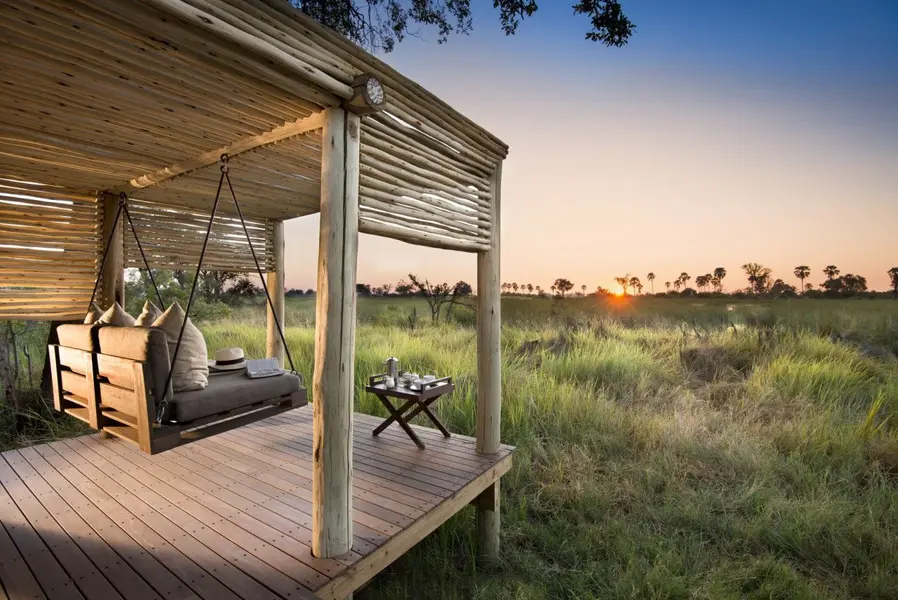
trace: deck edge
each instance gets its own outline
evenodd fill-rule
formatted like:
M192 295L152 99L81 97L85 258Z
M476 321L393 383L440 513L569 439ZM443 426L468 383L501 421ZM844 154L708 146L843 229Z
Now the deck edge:
M361 559L327 584L313 591L321 600L337 600L349 597L378 574L466 506L488 487L499 479L512 468L513 453L509 453L488 469L454 494L446 498L431 511L423 515L409 527L397 533L375 551Z

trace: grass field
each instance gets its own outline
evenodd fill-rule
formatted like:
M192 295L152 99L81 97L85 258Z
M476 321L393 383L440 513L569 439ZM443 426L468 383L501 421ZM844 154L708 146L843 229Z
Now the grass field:
M358 598L810 598L898 598L898 416L898 302L883 300L800 300L756 302L711 299L565 300L506 298L503 302L503 441L518 446L513 470L502 480L502 568L481 573L473 562L473 512L465 510L378 577ZM476 377L473 314L459 308L456 324L432 326L425 306L408 299L361 299L357 340L357 384L380 369L384 358L398 355L403 368L457 377L458 389L437 410L451 430L473 436ZM229 319L201 324L210 349L241 345L251 357L264 353L264 313L255 307L235 310ZM288 341L299 370L311 376L314 299L295 299L288 306ZM384 414L376 399L357 395L356 411Z

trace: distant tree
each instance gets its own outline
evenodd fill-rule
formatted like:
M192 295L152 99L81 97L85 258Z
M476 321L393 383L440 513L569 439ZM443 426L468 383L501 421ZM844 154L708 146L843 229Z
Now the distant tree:
M833 280L839 275L840 271L837 266L833 265L829 265L822 269L828 280Z
M534 287L532 283L528 283L526 287L527 287L528 294L532 294L534 290Z
M551 289L552 295L555 295L556 293L556 286L553 284L550 289Z
M723 281L727 274L726 269L722 267L718 267L714 269L713 274L714 284L718 292L723 292Z
M250 279L246 276L242 276L234 282L232 286L227 290L226 294L231 297L237 298L250 297L254 297L263 293L263 290Z
M665 282L665 286L668 293L670 292L671 284L671 282L667 281L669 282Z
M394 289L396 294L400 296L407 296L411 294L414 290L414 286L406 282L402 278L397 283Z
M867 286L866 277L849 273L841 277L844 291L850 293L859 293L867 291L868 287Z
M800 289L804 290L805 284L804 286L805 279L809 276L811 272L809 267L803 265L795 267L794 271L794 275L800 280L801 284Z
M697 288L699 292L703 292L705 288L709 283L709 279L704 275L700 275L695 278L695 283Z
M630 287L634 289L634 295L638 295L643 287L639 278L634 276L629 279L629 283Z
M796 296L796 288L789 284L778 278L773 283L770 288L770 293L777 297L788 296Z
M643 290L643 285L637 278L637 280L634 285L636 294L637 294L641 295Z
M595 293L596 296L610 296L611 292L607 289L601 286L598 286Z
M432 323L438 322L442 306L448 301L453 292L454 286L450 286L448 283L432 284L426 279L421 279L417 276L413 274L409 274L409 278L414 289L418 294L424 297L431 311Z
M654 273L650 271L647 275L647 279L650 283L651 287L651 292L653 296L654 294L654 288L653 283L656 277Z
M752 291L756 294L762 294L768 291L770 284L770 277L772 270L758 263L745 263L742 267L746 274Z
M394 286L390 283L386 283L381 286L382 292L384 296L389 296Z
M542 294L543 290L542 290L541 286L537 285L536 284L535 289L538 295Z
M448 300L448 306L445 315L445 322L451 322L452 315L453 311L456 306L461 306L472 310L476 310L472 305L462 301L462 299L471 296L473 289L471 285L464 281L458 281L453 287Z
M628 295L627 294L630 280L627 275L620 277L615 277L614 280L621 286L624 296Z
M674 280L673 284L674 290L675 292L679 292L680 289L683 285L683 281L679 278L678 278Z
M310 288L306 290L306 296L314 296L316 291Z
M512 283L512 288L514 293L516 294L518 291L519 287L517 283Z
M234 281L239 277L239 273L235 272L215 270L201 270L199 283L201 292L204 298L207 302L218 301L222 301L227 284Z
M370 297L373 293L371 285L368 284L358 283L356 285L356 291L357 295L361 296Z
M574 288L574 284L567 279L563 278L557 278L554 283L554 288L559 291L563 298L567 292Z
M687 286L688 281L692 279L690 275L686 272L682 272L679 277L681 284L685 289Z
M584 284L582 285L581 286L581 291L584 296L586 295L587 286Z
M898 299L898 267L893 267L886 272L890 276L891 283L893 290L893 297Z

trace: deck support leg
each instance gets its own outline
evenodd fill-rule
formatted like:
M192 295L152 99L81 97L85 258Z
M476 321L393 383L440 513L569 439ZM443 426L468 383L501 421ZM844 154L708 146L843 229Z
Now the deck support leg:
M116 226L116 218L119 200L116 196L109 194L103 194L101 198L103 215L102 239L104 243L108 240L113 228L115 229L109 248L103 270L100 274L102 285L101 295L97 299L97 303L104 311L116 301L124 307L125 303L124 290L124 232L127 226L125 218L121 215Z
M323 111L321 201L316 317L315 361L313 385L313 521L312 552L318 558L331 558L348 552L352 546L352 452L354 385L354 352L355 336L360 128L359 117L340 108L329 108Z
M284 225L283 221L273 221L272 226L272 242L274 263L273 268L266 275L266 282L271 298L271 303L275 309L273 313L271 305L267 309L267 327L266 356L277 358L280 365L284 367L285 348L277 329L275 314L286 334L285 313L285 297Z
M498 479L479 495L474 502L476 511L475 532L478 543L478 558L484 566L492 566L498 561L499 555L500 524L499 501L499 483Z
M500 195L502 166L500 161L490 179L492 201L491 208L491 249L479 252L477 260L477 333L478 385L476 423L476 448L480 454L495 454L500 446L501 398L501 342L500 277ZM477 503L476 530L480 556L488 561L497 561L499 553L499 528L498 481L483 494L491 494L497 501L489 503L485 501Z

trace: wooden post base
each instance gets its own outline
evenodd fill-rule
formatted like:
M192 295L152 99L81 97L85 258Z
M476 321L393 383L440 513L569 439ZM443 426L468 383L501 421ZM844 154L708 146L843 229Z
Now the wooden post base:
M497 480L480 494L473 503L476 509L476 516L475 531L477 546L477 555L478 563L484 567L494 567L499 564L500 550L499 480Z

